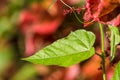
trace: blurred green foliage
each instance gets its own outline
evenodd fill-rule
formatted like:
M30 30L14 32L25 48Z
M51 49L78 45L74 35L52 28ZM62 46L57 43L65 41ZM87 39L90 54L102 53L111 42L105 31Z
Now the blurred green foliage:
M19 15L21 10L26 8L28 4L34 1L34 0L6 0L4 1L3 2L3 3L0 3L1 4L2 4L1 8L4 10L2 11L0 11L0 80L7 80L5 79L10 80L30 80L30 78L36 75L36 71L33 65L29 64L25 64L24 62L18 61L20 60L20 56L18 55L21 55L18 48L17 43L18 43L16 39L15 40L16 36L19 37L18 33L19 34L20 34L18 29L18 21ZM9 70L14 70L11 72L9 72ZM14 77L10 76L11 75L13 75L13 76ZM19 67L22 66L22 68ZM16 74L14 75L12 74ZM11 68L12 67L14 68Z
M17 79L22 80L32 80L33 76L35 76L37 73L34 66L30 64L26 64L24 65L23 65L21 69L16 73L12 79L13 80L19 80Z
M42 2L46 1L45 5L50 4L46 2L49 0L1 0L2 2L0 4L0 36L0 80L38 80L34 78L39 75L40 76L42 76L38 74L34 64L30 64L27 62L22 61L21 58L23 58L25 53L24 50L25 46L24 39L24 33L23 35L20 29L19 18L20 13L25 10L29 10L29 7L32 3L37 2ZM73 13L72 15L70 15L64 20L68 21L69 23L72 23L73 23L73 19L72 21L71 19L75 18L74 17ZM74 6L77 6L83 4L84 4L85 0L83 0L82 3L78 3L78 4ZM50 6L53 6L56 1L57 0L53 0L53 4ZM42 10L46 12L41 12L47 14L48 14L47 11L48 10ZM70 25L64 22L61 24L65 24ZM79 24L77 25L81 25L83 24ZM64 29L66 28L62 28L60 29ZM70 21L72 22L69 22L69 21L70 18ZM49 18L47 17L46 17L44 18ZM67 26L65 25L64 25L65 27ZM39 80L41 80L40 77ZM43 42L45 42L44 40ZM42 42L41 44L43 44ZM39 38L38 39L39 41ZM46 41L47 43L47 40Z
M0 45L0 76L4 71L5 70L11 65L13 60L15 56L14 54L15 54L14 48L10 45L6 44L8 45ZM3 44L2 42L1 44Z

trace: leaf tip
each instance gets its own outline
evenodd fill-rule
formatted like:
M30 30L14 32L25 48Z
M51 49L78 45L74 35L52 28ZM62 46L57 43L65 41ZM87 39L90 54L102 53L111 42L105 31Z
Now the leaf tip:
M21 58L21 60L28 61L28 58Z

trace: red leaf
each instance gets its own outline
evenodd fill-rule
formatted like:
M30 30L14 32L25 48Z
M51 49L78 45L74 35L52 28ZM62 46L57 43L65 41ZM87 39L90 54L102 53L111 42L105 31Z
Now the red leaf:
M55 19L55 20L43 23L39 23L32 26L33 30L33 32L41 35L49 35L54 33L58 28L61 22L61 20L59 19Z
M119 26L118 22L117 25L115 21L114 23L115 20L119 20L114 18L118 18L117 17L120 13L120 1L118 0L87 0L87 6L86 4L87 10L84 16L85 24L85 26L87 22L88 24L91 20L92 17L93 21L96 21L101 22L105 24L109 24L110 21L112 21L112 25ZM87 17L86 14L88 14L89 12L90 17L89 18L85 18Z
M120 28L120 13L118 16L111 21L107 22L107 24L110 24L115 26L119 26Z
M25 56L29 56L33 54L34 52L35 54L37 44L39 44L41 46L40 44L44 44L42 42L44 41L40 41L37 43L35 42L40 39L41 40L43 40L49 36L50 36L57 30L60 25L61 22L63 18L64 17L60 14L62 13L58 8L56 5L55 10L52 10L51 8L52 13L56 13L54 14L49 13L46 9L36 3L32 5L29 9L30 10L27 10L21 11L19 18L19 27L21 30L25 38ZM55 12L57 9L57 13Z

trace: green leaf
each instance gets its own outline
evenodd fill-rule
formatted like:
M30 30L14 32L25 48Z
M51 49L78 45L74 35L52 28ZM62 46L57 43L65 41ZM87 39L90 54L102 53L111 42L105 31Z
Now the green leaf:
M93 46L93 45L95 41L95 35L91 32L83 30L78 30L74 32L73 32L65 38L58 40L52 44L48 46L42 50L38 52L34 55L30 57L22 59L24 60L32 62L37 64L50 65L56 65L63 66L65 67L70 66L74 64L76 64L89 58L95 53Z
M111 51L110 56L111 56L111 60L113 60L115 56L117 46L120 42L120 37L118 28L114 26L109 26L111 33L111 39L110 37L111 41L111 44L110 42L111 47Z
M116 67L113 77L111 80L120 80L120 62L119 62Z

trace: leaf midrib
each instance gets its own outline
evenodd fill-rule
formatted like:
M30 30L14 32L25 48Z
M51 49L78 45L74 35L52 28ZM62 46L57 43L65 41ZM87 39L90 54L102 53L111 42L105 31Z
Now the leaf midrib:
M42 60L47 59L56 58L68 56L74 55L78 54L82 52L86 52L91 51L89 50L93 48L93 47L88 50L79 52L73 53L66 55L58 56L60 55L56 56L52 57L54 56L46 58L42 58L38 55L36 53L35 57L36 56L40 57L40 59L36 59L32 58L30 59L38 60Z

